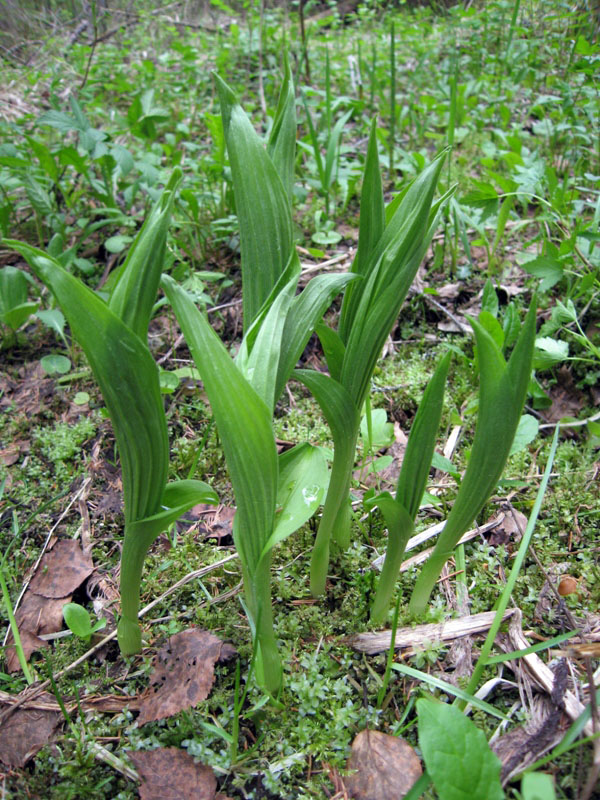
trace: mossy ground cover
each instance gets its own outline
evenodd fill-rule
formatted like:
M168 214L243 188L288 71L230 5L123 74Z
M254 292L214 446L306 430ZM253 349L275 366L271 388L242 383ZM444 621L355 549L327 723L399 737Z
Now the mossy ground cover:
M125 25L114 8L115 33L93 46L78 41L65 50L62 34L46 40L42 57L6 65L22 110L0 124L1 234L27 240L63 258L63 264L99 291L106 291L136 227L175 165L182 165L185 178L177 201L165 267L212 309L209 317L225 342L235 351L241 335L239 245L231 180L210 69L216 69L236 88L259 130L267 129L278 92L284 41L324 151L337 118L352 111L338 145L331 185L322 187L302 106L293 202L297 244L309 270L337 256L336 269L349 267L358 223L358 194L370 119L375 114L388 201L448 140L455 144L440 189L459 184L373 379L372 403L406 434L438 357L449 347L455 351L440 429L439 452L458 425L462 436L450 459L459 477L468 462L476 415L477 363L466 317L481 312L488 278L495 288L497 320L504 322L511 299L520 313L538 288L540 345L525 410L537 421L535 436L511 456L496 492L477 520L481 525L509 503L528 517L559 419L584 423L563 428L548 492L513 598L533 643L568 630L565 606L596 640L600 602L597 403L600 366L598 247L600 161L596 21L587 10L558 2L539 4L505 2L392 10L365 1L345 20L330 6L306 11L306 58L295 8L266 8L248 2L233 18L219 2L186 27L165 14L141 14L140 25ZM362 494L386 480L385 474L366 475L370 454L358 443L352 546L332 559L325 598L312 599L307 577L315 528L314 520L276 548L272 575L275 627L286 670L281 705L268 704L250 676L234 763L229 740L234 723L236 661L244 684L251 671L252 639L239 601L240 567L236 560L184 586L155 607L143 620L148 647L140 657L122 658L115 644L58 680L58 690L66 697L118 694L131 698L148 684L152 657L167 637L195 624L234 644L237 658L218 666L212 692L202 704L169 718L138 727L135 712L77 713L25 767L4 776L5 796L48 798L134 798L137 785L93 754L94 741L124 759L128 751L177 746L213 767L222 793L235 798L315 798L331 796L355 735L368 727L417 741L414 698L434 690L393 672L382 708L376 707L387 655L363 656L348 646L348 636L367 629L376 575L370 564L386 549L386 530L378 512L366 513ZM32 316L15 331L3 324L0 436L1 548L13 547L3 571L14 604L51 528L60 539L90 534L93 561L107 597L116 589L122 514L118 455L103 403L79 350L63 332ZM203 388L191 371L164 381L173 478L197 477L213 485L226 508L234 503L217 430ZM142 604L153 600L183 577L234 552L226 512L220 528L189 517L158 538L145 563ZM470 613L492 610L519 545L515 533L498 542L483 534L464 546ZM330 434L316 405L300 384L292 383L275 410L275 434L282 443L305 441L331 448ZM159 304L150 330L151 350L167 373L194 366L168 307ZM579 797L593 756L590 744L562 756L544 768L555 777L556 797ZM87 643L67 635L31 657L35 677L44 680L87 652ZM457 477L432 468L428 489L438 495L418 515L418 531L446 517L456 494ZM425 672L453 676L452 646L434 643L418 649L408 662ZM490 701L517 725L531 714L515 688L496 692ZM89 122L85 140L62 128L74 95ZM413 567L398 577L400 625L409 624L408 600L417 572ZM574 577L577 589L559 602L547 592L547 578ZM66 376L42 371L41 357L65 354L72 364ZM424 621L441 621L452 614L440 586ZM2 672L0 689L15 695L26 686L21 674ZM324 369L316 337L303 354L302 365ZM498 722L478 710L472 718L490 739ZM32 284L30 294L42 310L54 310L48 294ZM586 683L582 661L573 661L573 680ZM392 79L389 40L393 20L396 68ZM88 477L92 484L82 503L73 500ZM507 797L520 797L517 781L506 786ZM15 256L2 249L2 264L17 264ZM83 591L74 598L92 609L91 597ZM498 675L498 665L488 666L482 682Z

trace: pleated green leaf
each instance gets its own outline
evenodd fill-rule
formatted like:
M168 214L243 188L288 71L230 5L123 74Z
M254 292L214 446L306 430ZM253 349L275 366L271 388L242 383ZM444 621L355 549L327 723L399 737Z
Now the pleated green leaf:
M36 276L51 289L63 311L73 335L84 351L101 391L112 421L121 461L126 524L151 515L157 510L166 481L168 461L167 427L160 393L157 368L147 346L108 307L103 300L62 267L59 262L38 249L14 240L4 240L4 245L17 251L26 259Z
M263 143L231 90L219 77L215 76L220 100L224 131L232 174L237 215L239 220L242 269L244 330L250 326L288 263L293 245L293 233L290 202L283 180L289 181L289 175L280 176ZM277 155L279 165L284 156ZM288 135L282 132L281 137Z
M531 373L535 338L536 302L534 298L526 317L519 337L507 365L498 346L486 330L475 321L471 321L475 333L480 370L479 410L470 460L450 515L431 555L421 571L414 588L410 605L412 614L419 615L424 612L431 592L443 566L450 557L459 539L478 514L495 488L506 463L522 412Z
M236 544L240 556L251 572L258 565L266 542L274 526L278 476L277 452L271 422L271 413L265 402L243 376L217 335L183 289L168 276L163 276L162 285L178 319L181 329L203 381L210 402L225 454L237 505L237 530L239 534Z
M296 104L293 81L287 52L284 52L284 80L280 92L278 104L269 137L267 150L280 177L291 205L294 177L296 142Z

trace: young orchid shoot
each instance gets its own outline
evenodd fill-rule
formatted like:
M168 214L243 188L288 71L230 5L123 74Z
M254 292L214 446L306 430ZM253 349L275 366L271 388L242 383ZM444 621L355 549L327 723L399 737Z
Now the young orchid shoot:
M434 203L433 198L447 150L442 152L387 209L387 223L378 158L375 123L372 123L362 189L358 247L352 270L361 278L349 284L345 291L338 331L322 324L317 327L329 370L329 376L315 371L299 370L294 373L310 390L319 404L331 429L335 450L330 484L311 559L311 591L316 597L324 592L329 559L330 543L334 540L342 550L349 545L350 523L349 491L360 424L360 413L368 391L375 366L435 230L441 208L450 193Z
M420 506L430 469L442 412L444 389L451 357L449 352L442 359L427 386L413 423L401 467L395 498L387 491L375 497L368 503L369 507L378 506L388 527L388 543L382 570L371 609L371 622L377 626L386 620L407 542L413 531L415 518Z
M478 416L470 458L456 498L449 516L432 553L420 572L413 590L410 602L411 613L416 616L424 614L431 593L445 563L450 558L459 539L479 513L494 490L506 464L521 415L531 374L536 330L536 300L534 296L515 345L507 364L497 343L478 321L470 320L475 334L480 377Z
M334 297L353 279L352 275L324 275L311 280L300 294L296 294L301 267L292 240L291 208L288 194L291 190L296 130L291 79L288 66L271 138L266 149L228 86L217 78L240 227L245 333L235 362L188 295L168 275L163 278L163 288L174 310L204 384L224 450L237 507L233 533L243 570L245 607L256 648L256 676L260 686L276 697L282 686L282 667L274 633L270 586L271 555L273 547L309 520L323 500L328 480L327 462L321 449L303 443L278 456L272 424L275 405L312 332Z
M157 536L183 513L198 502L215 503L219 500L211 487L201 481L185 480L167 484L169 453L166 418L159 386L158 370L147 344L148 325L160 278L174 190L181 174L175 174L140 231L122 268L108 304L45 252L18 241L4 239L4 244L20 253L26 260L37 277L48 286L55 296L70 326L72 335L83 349L102 394L112 422L122 468L125 525L120 574L121 616L118 626L118 640L122 654L131 654L141 651L142 641L138 618L141 579L144 559L150 546Z

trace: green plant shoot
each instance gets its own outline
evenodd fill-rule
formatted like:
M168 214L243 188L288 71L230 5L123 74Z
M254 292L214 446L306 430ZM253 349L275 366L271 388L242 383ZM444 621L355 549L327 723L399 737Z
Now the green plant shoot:
M388 529L388 543L382 570L371 609L371 623L380 625L386 619L407 542L414 529L414 521L419 509L430 468L442 411L444 388L451 357L449 352L443 357L425 391L413 423L401 467L395 498L387 491L370 500L368 506L378 506L385 519Z
M162 283L203 380L224 449L237 505L233 534L242 564L245 592L245 605L256 646L256 676L259 683L274 696L281 689L282 669L274 635L270 591L270 568L272 547L298 529L313 514L324 497L328 477L323 452L305 443L278 457L272 425L274 407L312 332L334 297L353 279L353 275L328 275L315 278L296 296L301 267L291 239L292 222L289 195L293 173L295 125L291 79L288 66L272 134L266 150L229 88L218 78L224 128L231 166L241 238L245 333L235 362L187 294L167 275Z
M352 270L362 278L351 283L345 290L338 332L322 324L316 327L329 367L329 376L312 371L298 370L295 374L313 393L323 412L331 429L335 451L330 485L312 556L311 567L311 590L315 596L324 593L331 539L343 548L348 547L350 524L349 490L360 423L360 411L365 400L376 363L436 227L440 210L450 192L433 204L433 197L447 150L443 151L388 208L386 218L374 122L371 129L362 189L358 247Z
M432 590L443 566L450 557L459 539L478 514L494 490L506 463L520 419L531 374L536 328L536 301L534 297L509 360L506 362L498 345L486 330L476 320L470 320L475 334L480 375L479 408L471 456L457 496L447 521L432 553L419 574L410 601L411 614L418 615L424 613Z
M174 190L180 178L179 172L171 180L134 241L108 304L43 251L14 240L4 240L4 244L20 253L26 260L37 277L52 290L67 319L73 336L83 349L102 394L112 422L122 467L125 525L120 577L122 615L118 625L118 640L122 654L134 654L142 648L141 631L137 620L143 562L149 547L159 534L188 509L199 502L217 502L216 493L204 482L186 480L167 484L169 453L166 421L159 385L158 370L147 345L147 329L160 277Z
M323 500L327 482L327 465L322 450L303 443L278 457L271 419L276 398L276 388L284 378L278 379L278 363L290 349L280 346L286 323L280 319L282 303L277 298L256 337L254 348L263 354L243 370L234 362L218 337L188 295L171 278L164 276L163 285L202 378L222 442L237 505L233 531L234 540L241 560L244 583L245 607L256 647L256 678L262 687L276 697L282 685L282 667L274 633L270 588L271 553L274 546L292 533L309 519ZM310 333L299 340L300 348L288 369L292 369Z

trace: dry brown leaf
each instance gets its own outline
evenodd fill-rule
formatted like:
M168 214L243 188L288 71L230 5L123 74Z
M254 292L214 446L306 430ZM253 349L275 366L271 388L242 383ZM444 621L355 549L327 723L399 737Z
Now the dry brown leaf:
M0 732L0 759L7 767L22 767L43 747L47 744L63 717L60 711L54 711L34 709L18 709L4 720Z
M93 563L90 555L84 554L78 542L70 539L57 541L54 547L44 555L30 583L29 591L48 598L63 598L70 594L81 585L86 578L94 571Z
M28 590L25 594L22 602L15 615L26 660L28 660L34 651L47 646L47 642L39 638L40 635L55 633L63 628L63 618L62 611L63 605L71 601L71 594L54 600L36 594ZM19 670L20 666L13 643L12 633L10 633L7 640L7 672L14 672Z
M30 441L26 440L11 443L7 448L0 450L0 461L6 466L14 465L20 458L22 453L29 452L30 448Z
M507 545L511 542L519 542L522 537L522 533L525 529L527 525L527 518L520 510L515 509L506 513L501 523L491 531L488 541L491 546Z
M206 539L214 538L220 541L226 537L233 537L233 521L236 511L235 507L219 505L217 507L206 504L199 504L192 509L188 513L194 515L190 519L199 521L198 528L199 533Z
M140 726L148 722L171 716L182 710L195 706L209 695L214 679L214 666L216 662L228 660L234 655L235 649L207 631L191 628L169 638L168 643L155 655L155 666L150 685L140 697L138 703L140 714L137 722Z
M376 731L365 730L358 734L352 743L352 752L347 765L348 769L357 771L344 781L350 796L362 800L398 800L405 795L422 773L420 759L410 745L403 739Z
M193 757L186 752L177 748L159 748L151 751L129 752L128 756L140 774L141 784L139 788L140 800L215 800L217 782L212 769L208 766L194 761Z

